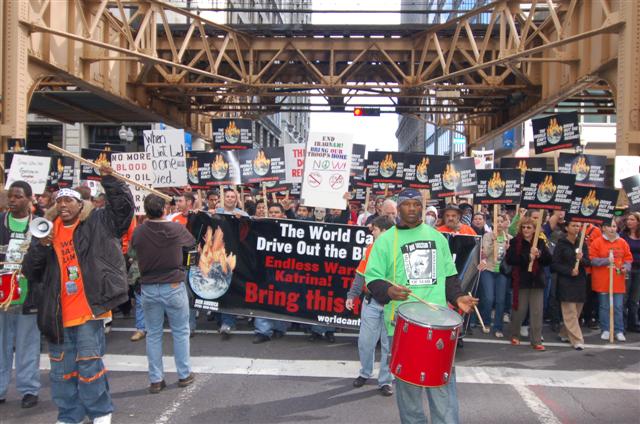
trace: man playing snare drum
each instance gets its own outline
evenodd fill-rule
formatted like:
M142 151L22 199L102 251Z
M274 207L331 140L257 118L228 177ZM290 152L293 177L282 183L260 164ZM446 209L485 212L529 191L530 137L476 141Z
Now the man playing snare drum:
M390 338L394 333L394 314L399 305L409 299L409 293L429 302L445 306L449 302L467 314L479 300L462 293L457 276L457 272L446 239L435 229L422 223L422 198L420 192L414 189L405 189L398 196L399 223L379 237L372 249L365 273L365 280L369 290L376 301L385 305L385 323ZM455 374L453 372L447 385L435 388L425 388L431 412L431 423L436 424L454 424L459 422ZM422 405L422 387L396 379L397 401L402 424L425 423L427 419ZM427 257L430 262L428 266L421 266L419 272L414 272L413 265L421 261L426 263Z

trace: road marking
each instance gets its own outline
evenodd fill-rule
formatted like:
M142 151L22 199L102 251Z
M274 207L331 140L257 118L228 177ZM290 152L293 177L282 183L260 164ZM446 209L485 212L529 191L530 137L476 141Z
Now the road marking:
M172 403L168 408L164 410L162 414L155 420L156 424L167 424L172 417L181 407L185 403L189 401L189 399L200 386L202 381L208 379L198 378L198 375L195 381L188 388L182 389L180 394Z
M540 424L561 424L561 422L539 397L529 388L523 385L513 385L514 388L518 393L529 408L537 417Z
M491 384L596 389L625 390L640 391L637 372L580 370L576 371L527 369L500 367L478 367L456 366L457 382L462 383ZM312 360L296 360L203 356L191 356L191 366L194 372L206 374L261 376L352 378L360 369L360 361ZM111 371L139 372L147 369L147 357L142 355L129 355L107 354L104 359L106 367ZM163 359L166 372L175 372L174 358L166 355ZM41 369L49 369L48 355L44 354L41 357Z
M621 344L610 344L585 344L585 349L619 350L636 351L640 351L640 346L627 345ZM506 345L510 345L510 341L506 340L468 338L464 337L464 342L473 343L497 344ZM571 345L567 343L553 342L545 342L544 345L548 347L556 347L573 349ZM335 333L335 338L357 338L359 333ZM118 327L118 328L113 327L111 331L116 332L136 332L135 328ZM195 334L219 334L218 330L196 330ZM287 332L286 336L303 337L310 335L302 332ZM233 331L232 334L243 335L254 335L254 331ZM164 333L170 333L170 329L163 329ZM526 348L528 345L523 344Z

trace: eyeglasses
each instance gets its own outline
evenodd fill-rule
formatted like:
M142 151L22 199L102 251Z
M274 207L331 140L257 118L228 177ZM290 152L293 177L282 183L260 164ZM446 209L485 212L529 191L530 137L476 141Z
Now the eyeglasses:
M525 229L533 229L534 227L530 225L524 225L520 228Z

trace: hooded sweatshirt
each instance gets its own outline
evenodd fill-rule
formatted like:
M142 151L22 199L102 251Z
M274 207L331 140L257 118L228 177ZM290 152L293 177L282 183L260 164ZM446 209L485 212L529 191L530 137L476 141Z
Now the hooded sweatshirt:
M631 269L632 255L629 246L626 241L621 238L616 234L613 239L609 239L604 232L601 237L591 242L589 246L589 255L591 260L592 270L592 291L600 293L608 293L609 289L610 270L609 269L609 251L613 250L615 271L613 273L613 293L625 293L625 276L621 271L623 267L628 273Z
M182 224L168 221L147 221L135 229L131 242L137 258L141 276L140 280L141 284L150 283L177 283L186 281L185 268L183 264L183 248L188 248L195 245L195 239Z

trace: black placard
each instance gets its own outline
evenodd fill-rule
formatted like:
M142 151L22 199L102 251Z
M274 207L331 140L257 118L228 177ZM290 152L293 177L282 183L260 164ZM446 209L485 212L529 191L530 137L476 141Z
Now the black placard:
M575 175L552 172L546 172L526 171L520 204L521 208L532 209L563 210L568 210L572 200L573 187L575 186Z
M216 148L226 150L236 150L251 149L253 146L252 121L247 119L212 119L213 141Z
M519 203L521 195L521 174L519 169L490 169L484 170L478 169L476 171L478 183L478 190L474 196L474 204L491 204L514 205Z
M280 147L271 147L273 148L255 149L250 149L236 152L238 159L242 184L264 184L269 191L282 191L291 187L285 184L286 180L286 172L284 148Z
M522 158L508 157L510 158L501 158L500 167L503 168L510 169L515 168L521 170L521 182L524 183L524 175L527 170L536 171L548 171L546 158L538 158L534 157Z
M586 186L605 187L606 156L578 154L574 154L561 152L558 159L558 172L572 174L576 174L576 184Z
M579 222L584 222L599 225L612 222L614 215L614 211L617 201L618 195L618 191L614 189L594 187L577 186L573 188L573 198L570 206L567 212L567 217L572 220Z
M27 155L34 156L51 157L50 167L46 185L47 191L54 191L60 188L67 188L73 185L75 161L71 158L58 155L50 150L27 150L17 152L9 151L4 153L5 180L11 166L13 155L17 153Z
M186 153L187 174L189 185L195 189L206 189L209 182L212 178L210 164L213 159L213 153L209 152L190 151Z
M104 164L110 167L111 161L111 151L110 146L102 150L88 149L81 149L81 156L85 159L92 161L98 165ZM100 181L101 177L98 169L86 164L81 164L81 180L95 180Z
M429 177L428 168L436 163L446 163L450 159L445 156L424 155L407 153L404 159L404 186L406 187L420 189L427 189L431 188L429 181Z
M580 144L580 138L579 121L577 112L569 112L567 113L561 113L545 117L532 120L534 148L536 154L574 147Z
M376 183L394 184L403 185L404 153L398 152L384 152L376 151L374 152L369 152L367 160L367 182L371 184Z
M467 195L477 192L477 180L474 158L462 158L451 161L434 163L428 168L429 182L431 185L431 196L437 198L448 197L456 195Z
M628 198L629 202L629 211L640 211L640 175L636 175L634 176L628 177L621 180L622 186Z

